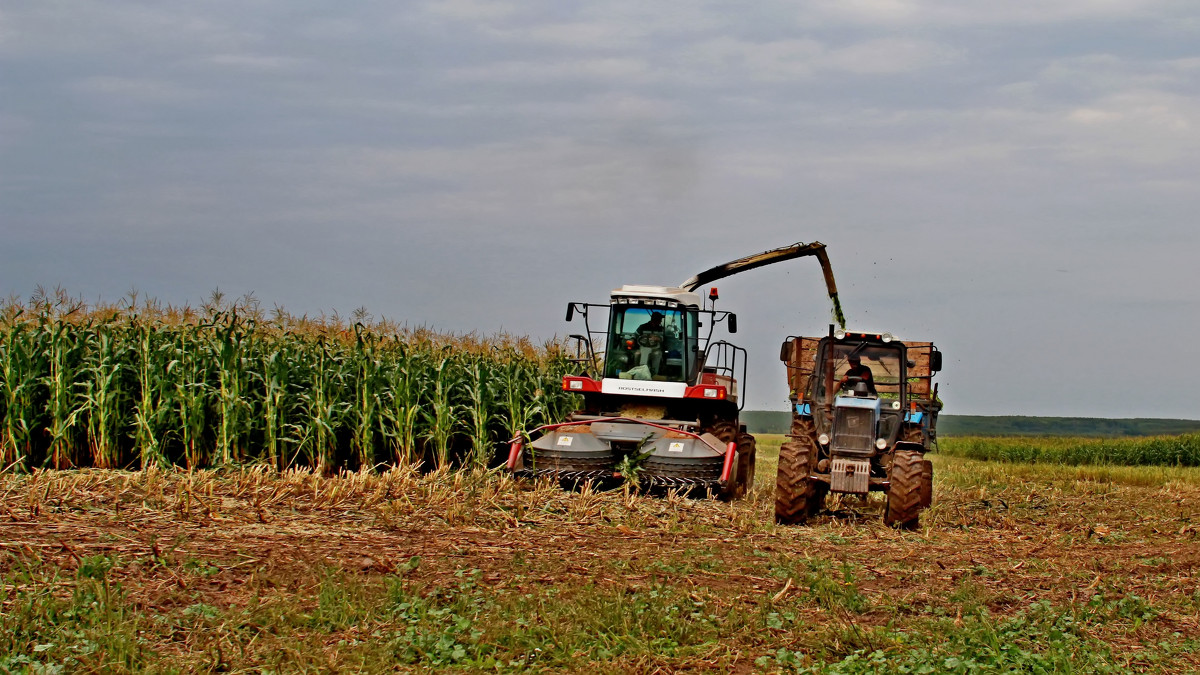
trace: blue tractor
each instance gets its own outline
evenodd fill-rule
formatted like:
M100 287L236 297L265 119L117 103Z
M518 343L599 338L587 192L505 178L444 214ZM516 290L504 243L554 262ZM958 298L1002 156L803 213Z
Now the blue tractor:
M775 520L782 524L802 524L822 510L828 493L838 493L864 496L873 490L887 493L884 521L890 525L909 529L917 527L920 511L932 504L932 464L923 457L936 437L936 420L942 406L932 376L942 368L942 354L931 342L902 342L887 333L849 332L832 328L824 338L789 337L782 346L780 357L787 366L791 393L792 423L788 440L781 446L775 496Z

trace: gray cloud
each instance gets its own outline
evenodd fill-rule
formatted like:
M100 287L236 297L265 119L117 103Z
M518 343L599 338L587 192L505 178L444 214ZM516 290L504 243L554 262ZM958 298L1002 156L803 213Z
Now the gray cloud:
M1076 1L991 4L905 0L746 4L610 0L582 5L471 0L336 7L316 2L8 3L0 15L0 294L29 293L38 282L113 299L134 286L172 302L200 300L214 286L306 312L367 306L373 313L458 331L566 334L561 305L570 300L601 300L620 283L674 283L723 260L801 239L828 242L848 313L857 325L941 343L949 358L943 391L953 412L1194 416L1193 407L1173 396L1196 375L1187 361L1168 369L1133 355L1171 353L1179 339L1200 329L1192 262L1200 237L1193 223L1200 158L1200 22L1188 2ZM739 342L751 348L750 405L779 408L786 392L774 356L783 335L823 331L829 317L816 267L801 262L725 280L722 304L741 314Z

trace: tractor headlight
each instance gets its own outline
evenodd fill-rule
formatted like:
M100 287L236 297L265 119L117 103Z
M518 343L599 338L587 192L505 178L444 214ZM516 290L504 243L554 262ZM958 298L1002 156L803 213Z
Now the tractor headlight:
M818 440L821 445L828 445L830 441L829 435L826 433L822 433L818 436Z
M883 342L888 343L895 339L891 333L884 333L881 337Z
M839 340L845 339L846 335L846 331L843 329L837 329L834 333L834 337Z
M882 450L886 449L888 444L886 439L882 438L876 439L875 445L877 449Z
M583 382L580 380L569 380L569 389L574 390L583 390Z

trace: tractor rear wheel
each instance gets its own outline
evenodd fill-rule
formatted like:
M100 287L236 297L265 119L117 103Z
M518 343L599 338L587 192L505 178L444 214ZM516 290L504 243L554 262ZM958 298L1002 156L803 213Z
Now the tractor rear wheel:
M889 487L887 495L887 503L884 520L886 524L904 529L915 529L918 525L922 499L922 485L923 461L922 454L914 450L896 450L894 454L889 475Z
M754 436L743 432L738 437L738 445L737 450L738 454L737 485L734 490L734 497L739 498L745 496L753 488L756 459L756 440Z
M818 457L818 448L812 433L811 421L804 420L792 426L794 431L798 428L802 433L789 438L780 448L775 495L775 520L781 524L802 524L818 512L823 504L825 493L824 486L810 479Z
M932 503L932 487L933 471L932 462L928 460L922 460L922 464L920 494L920 506L922 509L929 508Z

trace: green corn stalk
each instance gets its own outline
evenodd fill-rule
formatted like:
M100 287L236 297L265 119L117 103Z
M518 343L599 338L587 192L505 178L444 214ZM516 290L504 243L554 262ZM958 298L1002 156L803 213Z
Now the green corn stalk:
M540 376L535 364L510 348L502 359L497 378L500 390L500 397L504 407L501 417L504 421L508 438L516 438L523 435L530 427L532 422L544 413L536 395Z
M315 346L313 353L315 359L310 370L310 377L307 390L300 395L300 404L305 418L303 439L300 449L306 450L310 462L323 474L333 471L336 454L336 435L350 403L338 400L344 382L343 357L331 352L329 344L322 337Z
M185 466L190 469L201 467L208 463L203 445L208 422L208 411L211 393L206 352L197 341L192 331L177 331L173 337L173 357L165 369L174 393L174 401L179 421L179 437L182 444Z
M360 468L374 465L374 454L377 434L382 426L382 408L381 391L384 378L382 364L378 354L377 338L365 331L363 324L357 323L355 327L356 342L353 356L355 379L354 385L355 398L351 416L353 427L352 451L356 456Z
M289 399L292 374L297 370L299 356L293 344L292 337L286 335L274 341L269 353L263 355L259 375L262 385L262 412L261 419L263 426L265 460L271 466L278 469L284 468L283 444L286 438L285 433L288 408L294 403Z
M48 373L41 379L48 396L47 406L48 424L43 430L50 440L47 459L54 468L61 469L72 466L75 449L74 437L78 420L85 409L85 399L79 395L78 377L83 353L87 346L90 326L84 326L80 329L59 319L42 332L45 342L43 348L48 356Z
M10 319L4 337L2 352L0 356L0 395L3 407L3 427L0 431L0 469L23 466L33 453L33 437L32 430L40 417L36 397L42 374L46 365L44 353L40 348L38 337L39 331L30 321L20 319L19 315Z
M417 461L418 424L421 417L422 396L427 380L428 364L421 351L397 338L393 340L390 363L384 372L385 384L385 407L383 413L388 428L395 461L405 464L411 464Z
M87 361L84 394L87 416L87 430L88 444L93 466L100 468L116 468L120 463L118 438L126 397L121 377L126 369L123 360L127 346L114 331L108 322L96 327Z
M535 400L542 416L541 423L546 424L558 422L571 412L578 409L579 397L563 390L562 385L563 377L571 373L571 363L557 345L547 344L544 349L541 363L535 364L530 368L530 374L535 373L541 384L534 392Z
M465 383L468 401L466 406L467 420L472 443L468 465L485 470L493 452L491 425L494 415L494 387L490 363L482 357L476 356L471 359L466 369L467 379Z
M135 375L138 390L137 401L134 411L134 436L140 464L143 469L167 464L165 449L170 400L170 395L166 387L166 368L169 361L171 345L165 338L161 327L133 319L130 325L130 332L134 341Z
M426 437L430 442L434 451L435 468L439 469L448 468L450 456L452 437L459 425L458 414L461 408L452 399L453 390L461 383L448 348L443 348L432 382L428 408L421 411L427 427Z
M232 312L225 316L214 317L216 327L211 336L210 347L216 359L218 385L216 395L218 420L217 439L218 463L225 464L242 461L244 457L242 445L248 425L248 415L250 408L244 398L249 373L243 344L247 339L250 329Z

